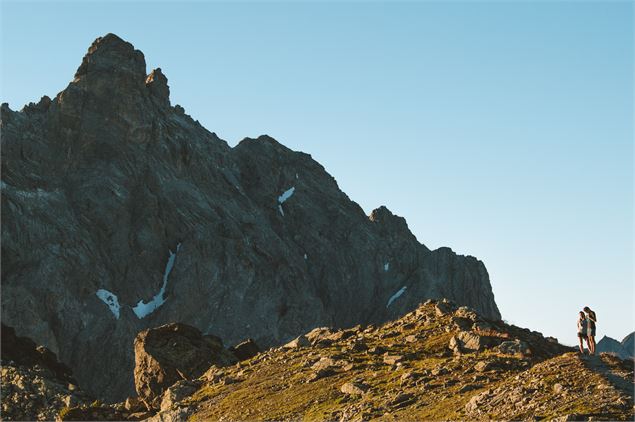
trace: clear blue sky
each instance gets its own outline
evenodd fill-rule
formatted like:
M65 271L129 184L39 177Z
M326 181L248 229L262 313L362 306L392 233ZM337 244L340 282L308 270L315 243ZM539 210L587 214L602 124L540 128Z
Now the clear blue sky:
M619 339L634 329L633 300L633 2L335 2L295 3L111 2L35 3L2 1L2 100L15 109L46 94L52 97L67 85L93 39L112 31L144 51L149 69L160 66L169 79L173 104L182 104L189 114L234 146L242 137L269 134L291 148L311 153L338 181L341 188L368 212L382 204L405 218L418 239L431 248L449 246L458 253L474 255L486 263L503 318L574 344L577 311L586 304L598 311L598 336L609 335Z

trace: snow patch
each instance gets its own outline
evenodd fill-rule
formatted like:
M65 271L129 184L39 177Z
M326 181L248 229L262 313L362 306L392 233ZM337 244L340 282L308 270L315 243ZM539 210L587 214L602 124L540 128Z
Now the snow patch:
M298 173L295 174L296 179L299 179Z
M181 244L179 242L174 253L169 250L169 258L164 271L162 287L159 292L154 296L150 302L145 303L141 299L134 308L132 308L137 317L141 319L158 309L165 301L164 295L168 280L169 275L172 270L176 260L176 256L180 248Z
M386 271L386 273L389 269L390 265L387 261L384 265L384 271Z
M304 255L304 260L308 260L306 259L308 258L306 252Z
M283 203L293 195L295 190L295 187L291 187L291 188L285 191L282 195L278 197L278 201L280 205L281 204Z
M398 298L406 291L407 287L405 286L403 287L393 295L392 295L388 301L386 306L387 308Z
M290 189L286 190L283 194L278 197L278 208L282 216L284 216L284 212L282 206L282 204L294 194L295 188L296 187L291 187Z
M117 296L109 291L104 289L100 289L96 291L96 296L104 302L109 308L117 320L120 316L120 307Z

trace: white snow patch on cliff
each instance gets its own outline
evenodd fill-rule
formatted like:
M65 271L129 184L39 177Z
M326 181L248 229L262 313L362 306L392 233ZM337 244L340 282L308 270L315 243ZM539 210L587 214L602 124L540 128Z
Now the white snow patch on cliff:
M100 289L96 291L96 296L102 300L109 308L117 320L120 316L120 307L117 296L109 291L104 289Z
M282 204L294 194L295 188L296 187L291 187L290 189L286 190L283 194L278 197L278 208L282 216L284 216L284 212L282 206Z
M281 205L283 203L293 195L295 190L295 187L291 187L291 188L285 191L282 195L278 197L278 201Z
M389 269L390 264L387 261L384 265L384 271L386 271L386 273Z
M390 298L387 303L386 307L388 308L391 304L405 292L407 288L408 287L404 286L392 296Z
M168 280L169 275L172 270L175 263L177 253L180 248L181 244L178 244L176 248L176 252L169 251L169 258L164 271L162 287L159 292L154 296L150 302L145 303L141 299L134 308L132 308L137 317L141 319L158 309L165 301L164 295Z

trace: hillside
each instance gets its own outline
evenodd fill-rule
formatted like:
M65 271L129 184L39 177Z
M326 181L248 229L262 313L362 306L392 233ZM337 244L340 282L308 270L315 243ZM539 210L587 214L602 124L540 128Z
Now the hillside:
M485 264L474 257L459 255L446 247L431 251L409 231L406 221L382 206L367 214L341 190L333 177L307 153L292 151L270 137L246 138L233 148L170 101L168 79L159 68L147 73L144 54L112 33L93 41L68 87L53 98L46 97L15 112L6 104L0 106L2 214L1 256L2 262L2 321L55 353L72 371L84 390L105 401L119 401L133 393L133 340L140 331L172 322L186 323L208 334L217 335L230 345L250 336L262 347L277 346L318 326L347 327L385 322L405 314L427 298L445 297L472 307L491 319L500 319Z
M167 389L156 389L156 408L131 414L123 403L109 407L79 407L62 411L68 421L118 411L125 417L146 418L155 421L198 420L415 420L516 420L521 419L592 420L633 420L633 363L607 355L592 357L580 355L551 338L545 338L539 333L483 318L472 310L445 302L429 301L398 320L379 326L357 327L341 330L326 328L315 329L284 346L267 350L239 363L227 366L213 366L197 379L183 379Z
M221 375L215 383L205 382L191 398L183 401L194 420L227 418L231 420L256 419L296 419L300 417L322 420L364 420L368 419L413 420L554 418L573 414L577 419L588 417L629 420L633 418L633 366L607 357L583 358L537 333L483 319L464 309L443 313L443 306L428 303L397 321L382 326L339 331L314 332L305 337L312 339L310 347L267 352L236 368L214 372ZM461 345L462 352L449 352L456 338L464 338L475 351Z

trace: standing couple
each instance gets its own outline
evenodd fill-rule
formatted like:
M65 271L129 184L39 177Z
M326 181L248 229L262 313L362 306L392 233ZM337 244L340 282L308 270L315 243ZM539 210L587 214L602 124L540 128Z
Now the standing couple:
M583 340L586 340L590 354L595 356L595 346L596 324L597 318L595 312L591 310L587 305L583 310L579 312L579 318L577 324L580 354L584 354Z

